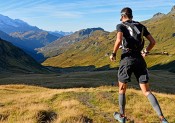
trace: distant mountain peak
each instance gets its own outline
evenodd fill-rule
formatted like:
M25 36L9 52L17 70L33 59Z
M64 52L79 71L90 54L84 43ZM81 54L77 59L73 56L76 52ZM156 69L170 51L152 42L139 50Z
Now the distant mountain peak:
M95 31L104 31L104 29L100 27L96 28L91 28L83 29L79 31L78 30L79 35L89 35Z
M171 12L175 12L175 5L174 5L171 10Z
M28 23L27 23L22 20L18 19L14 19L15 22L17 23L29 25Z
M104 31L104 29L100 27L96 27L98 28L89 28L80 30L80 31L89 30L94 31L99 30Z
M165 15L164 13L159 12L155 14L154 13L153 18L159 18Z
M1 14L0 15L0 30L1 30L6 33L9 34L13 32L23 32L31 30L39 31L40 29L38 27L29 25L29 24L19 19L13 19L7 16L5 16Z
M73 32L69 32L57 31L48 31L49 33L54 35L58 37L61 37L73 34Z

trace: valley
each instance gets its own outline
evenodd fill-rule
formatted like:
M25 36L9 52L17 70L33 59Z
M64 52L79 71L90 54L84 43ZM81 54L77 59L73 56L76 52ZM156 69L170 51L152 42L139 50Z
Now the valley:
M118 122L113 119L113 112L118 111L118 95L117 74L120 58L121 50L118 51L116 62L110 62L109 57L116 39L116 31L109 32L100 27L94 28L81 29L75 32L51 31L42 30L23 21L18 19L12 19L8 16L0 15L0 96L0 123L113 123ZM148 27L148 29L156 40L156 45L151 52L145 59L148 65L150 77L150 83L152 92L156 95L165 116L170 123L175 123L175 65L175 7L174 5L170 12L166 14L158 12L150 19L140 22ZM147 99L142 93L134 76L132 74L132 82L128 83L126 114L127 118L127 123L159 123L160 121ZM148 43L146 39L146 47Z

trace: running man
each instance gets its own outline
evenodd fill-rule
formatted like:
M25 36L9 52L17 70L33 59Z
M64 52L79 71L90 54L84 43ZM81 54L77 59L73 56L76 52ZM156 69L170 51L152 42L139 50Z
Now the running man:
M113 51L113 52L110 57L111 61L115 61L116 59L116 54L119 48L123 49L122 50L120 65L118 72L119 90L119 105L120 111L119 113L115 112L113 117L121 123L125 123L126 118L125 115L125 107L126 101L125 94L127 86L127 83L130 82L132 72L133 73L134 73L137 80L144 95L147 97L160 119L161 123L168 123L168 122L165 118L162 112L158 102L156 98L151 92L148 81L149 80L146 62L145 62L144 58L154 46L155 45L155 41L154 39L148 31L146 27L138 22L132 20L133 17L131 8L126 7L121 10L121 17L120 21L122 21L122 23L117 25L117 36ZM143 36L147 38L149 42L149 45L143 51L144 45L144 41Z

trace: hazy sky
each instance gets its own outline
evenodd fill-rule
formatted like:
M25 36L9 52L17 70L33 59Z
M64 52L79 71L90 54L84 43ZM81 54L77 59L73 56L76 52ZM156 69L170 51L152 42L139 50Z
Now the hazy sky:
M76 31L82 29L96 27L101 27L108 31L112 31L115 30L116 24L121 22L119 21L120 15L120 10L124 7L131 7L133 10L134 20L140 21L148 19L152 17L155 13L160 12L167 14L171 9L174 4L175 6L175 0L118 0L0 0L0 14L8 16L14 19L19 19L23 20L31 25L36 26L42 29L47 30L56 31L54 30L71 31Z

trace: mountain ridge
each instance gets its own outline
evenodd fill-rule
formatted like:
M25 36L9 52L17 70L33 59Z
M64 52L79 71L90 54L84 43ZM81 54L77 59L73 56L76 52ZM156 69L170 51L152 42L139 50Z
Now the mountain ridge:
M171 10L171 12L175 12L175 5L174 5Z
M62 53L64 51L60 51L63 49L74 43L78 42L89 37L93 32L101 30L102 31L104 31L104 29L100 28L89 28L85 29L82 29L73 33L73 34L66 36L63 37L55 41L44 47L40 48L37 49L38 52L44 54L45 57L50 57L55 56Z
M65 36L73 34L73 32L69 32L59 31L47 31L50 33L56 36L60 36L58 35L62 36Z
M39 31L40 30L39 28L35 26L31 26L27 23L19 19L12 19L7 16L5 16L1 14L0 15L0 30L1 30L6 33L9 34L12 32L23 32L31 30Z
M162 13L158 12L159 13L154 14L152 18L160 18L164 16L166 14Z
M34 48L42 47L48 44L57 39L58 39L58 37L50 34L49 32L43 31L28 31L26 32L18 32L10 33L10 37L11 36L15 38L18 38L24 41L32 41L31 44L33 46L28 46L32 49L36 49ZM37 44L34 43L39 43Z

